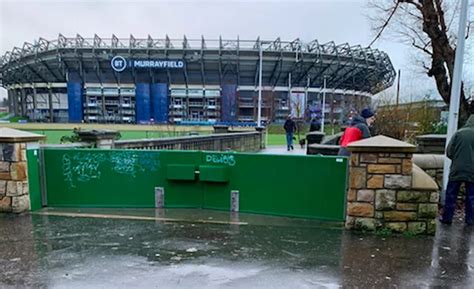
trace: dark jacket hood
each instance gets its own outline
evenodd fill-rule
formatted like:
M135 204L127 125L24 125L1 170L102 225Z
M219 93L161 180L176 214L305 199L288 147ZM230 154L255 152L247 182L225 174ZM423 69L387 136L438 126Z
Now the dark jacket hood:
M467 127L474 128L474 115L471 115L464 126L465 127Z
M358 115L354 116L353 117L351 123L351 125L362 124L360 123L364 124L367 124L365 119L362 117Z

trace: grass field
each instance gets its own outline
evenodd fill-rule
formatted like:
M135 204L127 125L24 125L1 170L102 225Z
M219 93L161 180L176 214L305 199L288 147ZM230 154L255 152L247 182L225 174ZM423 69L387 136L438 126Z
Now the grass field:
M190 133L171 133L164 131L121 131L121 140L139 139L148 138L157 138L179 136L187 135ZM59 144L61 137L66 136L72 136L72 130L28 130L28 131L39 134L46 135L46 144ZM285 145L286 143L285 135L277 134L270 134L267 139L269 147L270 146ZM204 131L199 134L206 134Z
M155 131L120 131L121 136L120 140L141 139L148 138L152 138L175 137L180 136L189 135L190 132L183 132ZM46 136L46 144L60 144L60 141L63 136L72 136L73 134L72 130L24 130L31 132L44 135ZM206 132L194 132L200 134L206 134Z
M2 124L0 125L40 134L47 136L46 143L51 144L59 144L62 136L72 136L72 132L74 128L91 129L109 129L121 131L121 140L170 137L189 135L190 133L209 134L213 131L213 126L181 126L159 125L118 125L90 124L63 124L55 123L51 124L39 123L29 123L23 124L12 123L8 124ZM267 145L272 146L286 145L285 133L276 132L271 130L267 138ZM304 137L303 133L300 137Z
M178 132L172 133L164 131L120 131L121 135L121 140L139 139L148 138L157 138L178 136L189 135L189 133L183 132ZM72 136L72 130L27 130L27 131L44 135L46 135L46 144L59 144L61 137L66 136ZM284 134L269 134L267 141L268 141L267 145L272 146L282 145L286 145L286 140ZM198 134L206 134L206 132L201 132Z

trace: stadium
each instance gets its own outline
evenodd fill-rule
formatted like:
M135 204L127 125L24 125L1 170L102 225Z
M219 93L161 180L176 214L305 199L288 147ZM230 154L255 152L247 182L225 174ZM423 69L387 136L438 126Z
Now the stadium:
M324 101L324 115L327 122L344 123L350 113L370 104L371 96L391 86L395 77L395 72L387 54L376 49L332 42L321 44L316 40L306 43L299 40L285 41L278 39L271 41L260 40L192 39L174 39L136 38L120 39L115 36L105 39L96 35L92 38L84 38L79 35L70 39L60 34L57 39L50 41L41 38L33 43L25 42L21 48L17 47L0 57L0 85L8 91L9 108L12 113L26 117L33 122L140 123L213 124L217 123L254 124L257 120L259 93L261 97L261 119L265 122L281 122L290 114L297 118L307 119L321 112Z

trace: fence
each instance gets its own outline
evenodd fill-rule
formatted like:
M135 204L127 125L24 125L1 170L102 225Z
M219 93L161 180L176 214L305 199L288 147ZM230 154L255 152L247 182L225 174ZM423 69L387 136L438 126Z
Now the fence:
M244 152L245 151L258 151L264 147L264 134L260 132L240 132L238 133L222 133L216 134L166 138L155 139L125 140L115 141L114 144L115 148L124 149L153 149L182 150L205 150L224 151L228 150Z

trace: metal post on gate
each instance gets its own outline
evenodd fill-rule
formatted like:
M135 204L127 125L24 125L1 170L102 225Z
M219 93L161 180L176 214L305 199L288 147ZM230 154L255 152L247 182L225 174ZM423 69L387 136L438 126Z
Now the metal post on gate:
M40 175L40 185L41 199L41 203L42 207L46 207L48 205L47 202L47 196L46 177L45 160L44 153L44 149L38 148L38 158Z

